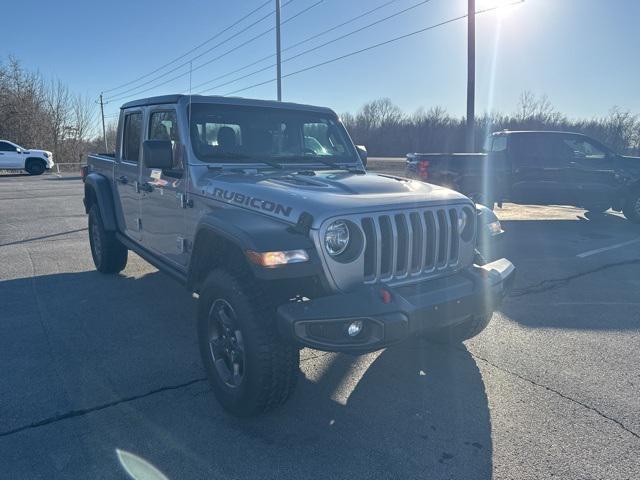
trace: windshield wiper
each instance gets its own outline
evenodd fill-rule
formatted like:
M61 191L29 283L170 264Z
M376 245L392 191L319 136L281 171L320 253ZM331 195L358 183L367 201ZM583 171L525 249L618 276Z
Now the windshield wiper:
M222 152L220 153L209 156L213 159L221 159L244 160L250 160L254 162L263 164L268 165L276 169L281 169L284 167L279 163L261 159L255 159L255 157L246 154L231 152ZM234 170L245 170L241 167L233 167ZM215 165L211 165L210 168L222 168L222 167Z
M326 165L334 169L343 170L356 173L366 173L365 171L359 168L351 166L341 166L335 162L323 159L318 155L307 154L302 157L306 159L308 158L313 159L314 162L323 163L321 164Z

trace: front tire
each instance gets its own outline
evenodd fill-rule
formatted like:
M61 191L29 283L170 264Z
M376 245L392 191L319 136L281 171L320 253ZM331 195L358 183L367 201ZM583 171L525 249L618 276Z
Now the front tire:
M29 159L26 161L25 170L31 175L40 175L44 173L46 169L46 165L43 160L35 159Z
M630 221L634 223L640 223L640 189L637 189L628 196L623 209L624 216Z
M124 269L127 263L128 251L126 247L115 238L115 233L106 231L103 225L100 211L98 205L95 204L90 207L88 225L90 246L93 259L96 269L102 273L109 274L118 273Z
M233 275L223 270L214 270L208 276L200 292L198 307L198 339L202 361L216 398L224 409L236 416L247 417L267 412L286 402L294 391L299 371L299 352L297 347L279 338L275 323L275 307L270 304L268 294L247 274Z

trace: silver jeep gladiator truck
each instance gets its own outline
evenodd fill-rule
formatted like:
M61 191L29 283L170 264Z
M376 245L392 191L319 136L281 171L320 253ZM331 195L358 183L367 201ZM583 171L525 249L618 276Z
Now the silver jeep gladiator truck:
M377 350L418 335L457 343L481 332L514 281L514 266L504 258L484 265L476 251L478 213L474 204L466 197L451 190L417 181L364 171L365 151L355 146L335 113L329 109L297 104L235 98L173 95L131 101L121 107L115 155L91 155L83 173L91 252L98 271L113 274L125 269L129 249L186 286L198 299L198 339L203 363L219 403L235 415L246 416L261 413L285 402L292 394L299 371L300 347L360 354Z

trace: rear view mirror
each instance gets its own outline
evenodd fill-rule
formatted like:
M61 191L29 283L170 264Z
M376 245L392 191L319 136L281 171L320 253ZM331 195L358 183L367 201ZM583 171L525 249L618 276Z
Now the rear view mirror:
M144 165L149 168L168 169L173 168L173 149L172 142L168 140L145 140L143 143L143 157Z
M362 162L365 167L367 166L368 154L366 147L362 145L356 145L356 148L358 152L358 154Z

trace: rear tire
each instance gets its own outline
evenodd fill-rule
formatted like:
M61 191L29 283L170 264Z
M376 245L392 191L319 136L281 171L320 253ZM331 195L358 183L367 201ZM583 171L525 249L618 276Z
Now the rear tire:
M43 160L37 159L27 159L25 166L25 170L31 175L40 175L44 173L46 169L46 164Z
M630 221L634 223L640 223L640 189L637 189L628 196L623 209L624 216Z
M281 339L277 331L275 321L275 308L264 289L246 273L233 275L223 270L216 269L209 274L200 292L198 307L198 340L203 364L217 400L231 414L241 417L253 416L267 412L285 403L294 391L299 371L299 351L296 346Z
M482 316L475 316L463 323L436 330L423 335L425 339L438 343L449 344L457 344L463 341L474 337L483 331L486 327L491 319L492 315L484 315Z
M93 204L90 209L88 226L91 251L93 259L96 269L102 273L109 274L118 273L124 269L127 263L128 253L127 249L115 236L115 232L109 232L104 229L100 211L97 204Z

